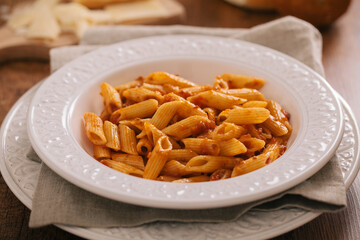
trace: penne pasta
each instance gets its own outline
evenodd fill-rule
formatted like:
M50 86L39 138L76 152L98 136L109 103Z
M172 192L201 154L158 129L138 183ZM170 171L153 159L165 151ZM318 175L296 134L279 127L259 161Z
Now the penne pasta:
M213 139L217 141L223 141L228 140L234 138L238 138L246 132L246 130L244 127L236 125L236 124L225 122L222 123L216 127L212 133L212 139Z
M210 177L205 175L199 175L201 176L196 176L187 178L183 178L172 181L174 183L184 183L201 182L205 182L210 180Z
M176 75L164 72L152 72L146 78L140 77L134 81L113 87L106 83L101 84L101 94L104 98L105 107L101 113L100 117L93 113L84 113L86 135L93 144L94 158L107 166L124 173L152 180L180 183L184 183L221 180L241 175L253 171L274 161L283 154L292 131L292 127L289 121L290 115L282 108L280 104L272 100L266 100L264 95L257 90L265 84L264 79L227 73L216 77L213 85L198 85Z
M150 123L154 125L157 128L161 130L161 129L165 128L174 116L178 110L179 107L181 103L180 101L173 101L175 102L170 102L162 104L157 110L151 119Z
M212 122L207 118L199 116L192 116L183 120L171 125L167 127L162 130L165 134L172 136L175 140L179 140L190 136L196 136L205 131L214 128L214 123Z
M220 148L218 143L214 140L209 139L205 138L186 138L181 140L181 142L185 145L185 149L190 149L196 153L202 155L218 155L220 151Z
M151 151L152 151L153 147L152 143L149 141L147 137L142 137L138 142L136 148L139 155L147 156Z
M114 124L108 121L105 121L104 124L104 133L107 140L107 142L105 146L112 149L116 151L119 151L121 148L120 139L117 125Z
M255 89L247 88L242 88L238 89L230 89L225 92L228 94L237 97L241 98L246 99L249 101L264 101L265 99L264 95L262 93Z
M157 110L158 106L158 101L154 99L150 99L145 101L131 105L127 107L119 109L111 114L110 121L114 123L114 124L118 124L120 122L119 121L128 119L141 118L150 117Z
M270 113L267 109L263 108L240 108L236 109L232 109L228 111L224 111L219 114L218 119L218 120L222 122L223 121L238 124L258 124L263 122L269 117Z
M137 87L139 88L133 88L127 89L123 91L122 96L127 99L131 100L135 102L139 102L144 101L150 99L155 99L159 102L163 102L164 97L160 94L146 88L142 87Z
M230 157L218 156L200 155L193 158L189 161L187 162L186 166L186 170L188 171L206 173L211 173L218 169L223 168L227 168L231 169L241 160L238 158Z
M127 126L120 123L119 128L120 142L122 143L121 146L121 151L122 151L129 154L138 155L138 153L136 147L137 143L135 135L135 132Z
M282 136L288 133L288 129L287 128L284 124L279 121L275 120L275 118L271 115L270 114L269 118L262 123L261 126L263 126L269 130L273 134L271 135L278 136Z
M220 148L220 152L219 155L224 156L233 156L241 154L247 152L247 149L245 145L240 141L235 138L231 138L231 139L223 141L219 141L218 144Z
M215 122L216 121L216 117L218 114L218 110L217 110L213 108L207 107L208 108L204 108L203 111L204 111L207 113L207 117L210 118L208 119Z
M267 145L262 154L258 155L259 156L254 156L237 164L234 168L232 173L232 177L233 177L245 174L253 171L263 167L277 159L278 157L282 155L285 150L285 146L282 145L282 140L279 138L273 138L271 142Z
M223 110L230 108L235 105L239 105L244 103L247 100L240 98L236 97L222 93L211 90L209 91L203 92L191 97L188 97L187 100L201 107L211 107L216 109Z
M103 123L100 117L93 113L88 113L88 112L84 114L85 126L85 131L88 138L93 144L98 145L105 145L107 142L104 132L103 127Z
M247 150L247 154L250 155L254 155L255 152L258 151L262 150L265 146L266 142L263 140L256 138L254 138L247 134L248 135L244 135L239 138L239 141L243 143L245 146Z
M218 75L215 79L213 87L214 90L219 91L221 90L225 90L229 89L229 86L227 82L220 77Z
M137 168L141 170L144 170L144 162L142 157L137 155L133 155L121 153L112 153L111 155L111 159L114 161L120 162Z
M195 95L204 91L210 90L213 88L209 85L201 85L197 86L191 87L179 89L178 91L175 91L176 94L184 98L186 98Z
M192 158L198 155L197 153L190 149L174 149L170 151L168 158L170 160L184 161L188 161Z
M143 171L132 166L119 162L111 160L105 159L107 160L101 160L100 162L105 165L113 169L123 173L139 177L142 177L144 173Z
M151 153L151 155L145 167L143 178L147 179L151 179L153 180L157 178L167 161L169 153L172 149L172 146L167 136L161 136L163 137L159 138L155 144L154 150Z
M231 177L232 171L229 169L219 169L217 170L211 174L210 179L210 181L213 181L226 179Z
M110 85L106 83L102 83L100 87L101 87L101 95L103 96L107 112L110 113L111 113L118 109L122 107L122 104L120 96L116 89Z
M94 158L97 160L107 159L111 158L111 152L109 148L105 146L97 145L93 145Z
M172 74L164 72L155 72L148 75L145 80L146 83L155 84L169 84L181 87L182 88L183 88L195 86L197 85L187 80Z
M259 89L265 84L265 80L261 79L262 78L257 78L249 76L234 74L233 74L226 73L221 75L221 78L228 83L230 89L231 88L246 88Z
M115 87L115 88L118 92L120 95L121 96L122 96L122 92L127 89L131 88L140 87L142 83L141 82L141 81L136 80L134 81L133 81L123 84L116 86Z
M252 100L250 101L249 101L243 104L242 107L247 108L255 107L264 108L267 106L267 102L265 101L258 101Z
M200 116L207 117L207 114L198 106L173 93L170 93L164 96L164 100L167 102L174 101L180 101L181 103L178 109L177 113L180 117L185 118L192 116L198 115Z
M179 177L193 173L188 171L187 172L185 165L178 161L174 160L169 160L171 161L167 161L161 172L162 175L172 176L177 177Z

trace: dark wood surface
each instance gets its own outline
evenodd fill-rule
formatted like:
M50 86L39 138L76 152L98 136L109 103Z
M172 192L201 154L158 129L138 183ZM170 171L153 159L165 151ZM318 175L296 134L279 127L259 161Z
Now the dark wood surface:
M359 0L354 0L347 13L342 17L330 28L322 30L323 40L323 62L328 82L346 99L353 110L356 118L360 120L360 96L359 92L360 88L360 4ZM348 207L343 211L332 214L324 214L303 226L273 239L279 240L292 239L316 239L320 240L337 239L360 239L360 177L357 177L347 193L348 201ZM232 6L220 0L178 0L186 7L187 17L185 24L190 25L214 27L251 27L280 17L275 13L261 13L243 10ZM28 223L30 212L13 194L0 176L0 239L35 239L39 240L48 239L83 239L52 226L29 230ZM33 61L18 61L6 62L0 65L0 124L7 113L18 98L36 83L49 75L49 62Z

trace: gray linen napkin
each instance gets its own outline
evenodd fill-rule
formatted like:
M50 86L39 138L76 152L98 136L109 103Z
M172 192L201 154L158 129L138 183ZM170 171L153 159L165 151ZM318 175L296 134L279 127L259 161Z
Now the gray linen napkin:
M300 184L280 194L258 201L240 205L222 208L199 210L174 210L143 207L110 200L93 194L77 187L58 176L44 164L42 166L37 187L34 196L29 225L31 227L39 227L50 224L62 224L87 227L112 227L116 226L129 227L156 221L203 222L223 222L235 220L251 208L263 210L269 210L287 207L297 207L317 212L330 212L342 209L346 206L346 192L340 168L335 155L327 165L312 177ZM51 51L51 67L53 72L70 60L86 52L97 48L101 45L147 36L173 34L198 34L228 37L250 41L281 51L303 62L322 75L324 74L321 62L321 55L322 41L320 33L308 23L292 17L286 17L249 29L228 29L179 26L124 26L95 28L88 31L81 42L82 46L62 47Z

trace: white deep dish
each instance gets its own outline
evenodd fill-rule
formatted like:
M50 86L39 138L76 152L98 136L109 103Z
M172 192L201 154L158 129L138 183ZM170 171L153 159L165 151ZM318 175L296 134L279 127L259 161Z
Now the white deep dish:
M333 155L341 139L343 128L343 116L339 101L332 89L324 79L309 68L292 58L273 50L257 45L236 40L215 37L183 35L179 36L152 37L133 40L105 47L85 55L69 63L48 78L37 91L30 105L28 119L28 131L33 147L46 164L59 175L76 185L96 194L119 201L146 206L166 208L191 209L222 207L254 201L283 191L303 181L318 171ZM154 71L165 71L174 73L200 84L211 84L215 76L227 72L246 74L264 78L268 81L262 91L267 98L277 100L291 115L291 120L294 130L289 142L289 148L281 158L261 169L239 177L215 182L183 184L168 183L146 180L126 175L115 171L99 163L91 157L91 148L84 133L82 119L83 113L88 111L99 113L103 107L101 98L98 93L101 82L107 82L114 85L130 81L142 75L146 75Z

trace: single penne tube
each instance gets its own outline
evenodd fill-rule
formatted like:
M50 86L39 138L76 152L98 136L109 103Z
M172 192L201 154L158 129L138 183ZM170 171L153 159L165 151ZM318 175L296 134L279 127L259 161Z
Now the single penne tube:
M184 118L191 116L199 115L200 116L207 117L207 114L198 106L173 93L170 93L164 96L164 101L168 102L173 101L180 101L181 103L179 107L178 108L177 114L181 117Z
M139 169L129 165L125 164L121 162L116 161L107 159L99 161L101 162L101 163L113 169L123 173L139 177L142 177L144 173L143 171Z
M275 101L271 100L268 100L267 103L268 103L267 108L269 110L271 115L274 116L275 119L279 121L287 127L289 133L291 134L292 130L292 127L289 122L290 114L282 108L280 104Z
M152 124L150 122L146 122L145 124L144 122L144 131L148 139L153 146L154 146L158 139L164 136L166 136L162 131L157 128Z
M227 140L223 141L219 141L218 144L220 148L220 152L219 155L224 156L233 156L247 152L247 149L245 145L241 142L235 138L234 138Z
M138 153L136 147L137 143L135 135L135 132L127 126L122 124L119 124L119 131L121 146L121 151L122 151L129 154L138 155Z
M178 177L170 176L162 175L160 176L155 180L167 182L171 182L176 180L180 178Z
M204 108L203 111L207 113L207 115L210 120L215 122L216 121L216 117L218 114L218 110L214 108L206 107L208 108Z
M219 76L218 75L215 79L213 87L213 89L217 91L221 90L225 90L229 89L229 87L228 83Z
M282 155L286 148L283 144L282 146L283 141L279 138L273 138L268 144L262 153L256 156L254 156L246 160L240 162L234 167L231 178L232 177L233 177L245 174L253 171L263 167L269 164L274 161L279 157Z
M129 99L135 102L139 102L144 101L150 99L155 99L159 102L163 102L164 97L160 94L153 91L145 88L143 87L140 87L136 88L132 88L124 90L122 94L124 98Z
M88 138L93 144L98 145L105 145L107 142L104 132L103 127L103 122L100 117L93 113L86 112L84 115L85 125L85 131Z
M115 124L117 124L122 120L140 118L144 118L152 116L154 114L158 107L158 101L154 99L150 99L145 101L128 106L124 108L119 109L111 114L110 121L114 123Z
M103 122L107 120L109 120L111 113L108 112L106 108L101 112L100 117Z
M219 169L217 170L210 175L210 181L213 181L226 179L231 177L232 171L233 170L227 169Z
M239 158L220 156L199 155L193 158L187 162L186 166L186 170L188 171L206 173L211 173L218 169L223 168L232 169L240 160Z
M267 145L262 154L268 154L269 158L268 157L267 164L268 164L276 160L277 159L285 152L286 148L286 142L282 141L284 140L278 137L274 137Z
M129 120L123 120L119 121L119 124L121 124L125 125L129 127L136 132L138 132L142 131L144 127L144 123L146 122L150 122L152 120L149 118L144 119L136 118L135 119Z
M210 180L210 177L206 175L199 175L201 176L196 176L187 178L183 178L172 181L174 183L186 183L201 182L205 182Z
M157 178L167 161L169 153L172 149L172 146L167 136L162 136L162 137L158 139L152 152L150 158L149 158L145 167L143 178L147 179L151 179L153 180Z
M105 121L104 124L104 133L107 140L107 142L105 146L112 149L116 151L119 151L121 148L120 138L119 135L118 126L114 124L109 121Z
M161 130L161 129L165 128L174 116L178 110L179 107L181 103L180 101L174 101L172 102L168 102L163 104L157 109L155 113L151 119L150 123L152 124L157 128Z
M178 95L184 98L186 98L197 94L204 91L212 90L212 86L208 85L199 85L197 86L186 88L179 89L179 90L175 92Z
M174 149L170 151L168 158L170 160L184 161L188 161L192 158L198 155L197 153L190 149Z
M224 111L219 114L218 119L218 120L237 124L241 125L250 124L258 124L263 122L269 117L270 113L267 109L263 108L239 108L235 109L232 109L228 111Z
M246 99L249 101L264 101L265 99L264 95L262 93L255 89L245 88L242 88L238 89L230 89L225 92L228 94L237 97L241 98Z
M235 105L239 105L245 103L246 99L239 98L212 90L209 90L187 98L188 101L192 102L192 103L201 107L211 107L217 109L222 110L230 108Z
M145 83L143 83L142 87L147 89L161 93L162 95L166 94L166 91L165 91L163 86L161 85L157 85Z
M225 122L223 122L215 128L211 135L213 140L220 141L225 141L234 138L238 138L246 132L246 130L244 127L236 125L236 124Z
M265 80L263 79L250 76L246 76L237 74L235 74L226 73L221 75L221 78L227 82L229 86L229 88L246 88L259 89L265 84Z
M140 87L142 85L142 81L134 80L136 81L133 81L123 84L115 86L114 88L119 92L120 96L122 96L122 92L127 89L131 88Z
M242 142L245 146L247 150L247 154L249 155L253 155L256 152L262 150L265 146L266 142L263 140L256 138L250 136L252 135L246 134L248 135L244 135L239 138L239 141Z
M172 136L175 140L180 140L186 137L199 135L201 133L209 129L213 129L215 124L208 119L208 118L200 116L191 116L187 118L173 124L167 127L162 130L165 134Z
M219 145L215 140L204 138L185 138L180 141L185 145L185 149L190 149L196 153L202 155L219 155L220 149Z
M257 156L254 156L248 159L241 162L234 167L231 177L234 177L242 175L253 171L263 167L266 166L266 162L268 158L268 156L264 154L261 154Z
M137 155L126 154L122 153L112 153L111 155L111 159L118 162L122 162L123 163L137 168L141 170L144 170L144 162L142 157Z
M267 127L265 128L269 129L273 136L282 136L287 134L288 133L288 129L287 128L282 122L275 120L275 119L271 114L268 119L264 121L261 125L262 126Z
M94 158L98 160L107 159L111 158L111 151L108 147L101 145L93 145Z
M151 143L147 137L142 137L138 142L136 148L139 155L146 156L152 151L153 147L152 143Z
M105 82L101 84L101 95L103 96L107 112L110 113L112 113L118 109L122 107L122 104L120 96L118 92L115 88Z
M145 78L145 83L156 84L169 84L181 87L182 88L196 86L196 84L190 81L180 77L173 74L168 73L164 72L154 72L150 74Z
M252 100L250 101L249 101L243 104L242 107L247 108L255 107L264 108L267 106L267 102L266 101L262 101Z
M193 173L188 171L187 172L185 165L178 161L174 160L169 160L171 161L167 161L163 168L161 172L161 175L166 175L170 176L179 177Z
M255 127L254 123L249 125L244 125L244 126L249 134L253 137L263 140L271 139L273 137L271 133L268 129L259 127Z
M179 91L181 89L179 88L181 87L170 84L164 84L162 85L165 92L168 93L174 93Z

